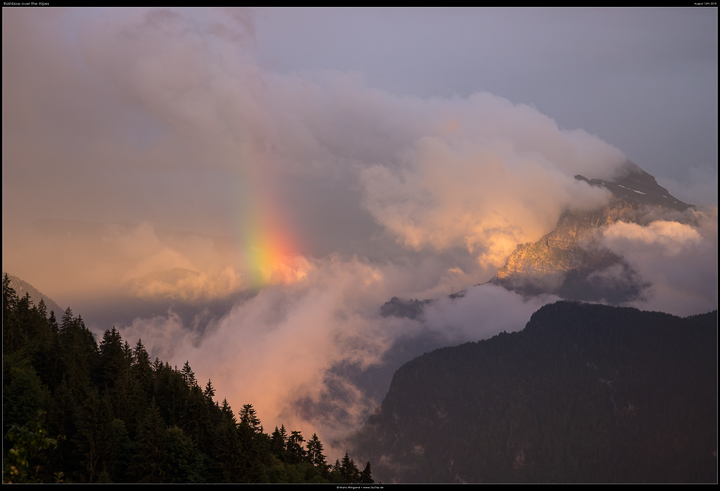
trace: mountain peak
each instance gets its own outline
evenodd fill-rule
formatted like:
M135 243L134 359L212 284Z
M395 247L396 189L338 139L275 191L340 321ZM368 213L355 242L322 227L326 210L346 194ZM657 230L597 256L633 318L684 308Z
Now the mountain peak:
M674 198L664 187L659 185L654 177L629 160L611 180L605 180L576 175L575 179L583 181L592 186L603 187L612 193L612 198L606 206L598 210L588 211L568 210L561 216L555 229L536 242L519 245L490 283L525 294L553 293L570 300L598 301L604 300L614 304L637 298L645 287L638 275L623 259L600 245L599 240L602 228L621 220L627 222L640 223L647 209L654 209L662 214L682 212L693 206Z
M576 175L575 179L587 182L592 186L603 187L612 192L614 196L620 199L644 205L657 206L682 211L693 206L679 200L671 195L668 190L657 183L655 177L645 171L631 161L627 161L612 180L590 179L581 175Z

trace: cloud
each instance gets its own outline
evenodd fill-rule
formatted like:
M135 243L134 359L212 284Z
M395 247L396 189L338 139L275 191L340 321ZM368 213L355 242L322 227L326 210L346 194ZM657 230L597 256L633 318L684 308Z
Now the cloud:
M242 265L232 253L232 241L197 234L157 230L149 221L134 225L119 223L93 223L72 221L42 220L17 230L19 235L4 239L4 246L14 251L22 247L24 254L14 257L13 268L28 278L40 278L40 282L48 285L59 298L71 305L97 300L99 296L127 295L154 298L171 296L191 301L199 301L224 297L247 286Z
M151 318L135 318L131 324L122 327L122 337L134 346L138 341L142 341L152 359L157 358L164 362L174 360L175 351L196 334L188 333L181 318L172 311L168 311L167 316L155 316Z
M189 230L206 235L235 237L238 256L247 255L260 244L267 250L282 240L291 272L303 270L303 258L320 257L333 252L394 261L424 249L442 253L443 271L459 271L465 286L486 280L515 245L547 234L566 207L595 207L603 202L602 192L571 179L576 172L599 178L610 174L625 159L620 151L586 132L561 130L553 120L529 106L516 104L488 93L449 99L401 97L366 86L361 75L326 71L279 75L259 68L253 58L252 15L249 11L158 9L68 10L53 16L14 10L8 13L24 29L7 31L18 47L4 62L9 76L4 90L13 95L4 127L11 145L4 149L4 202L27 204L10 212L4 206L4 232L15 234L17 223L47 217L109 223L149 224L156 230ZM106 282L115 283L179 268L200 273L176 284L186 299L225 294L247 274L235 256L222 268L212 247L187 236L188 244L160 245L149 231L128 236L138 244L118 243L120 256L89 251L66 262L79 265L103 257ZM29 271L40 287L61 275L57 264L42 273L21 262L22 251L7 249L18 275ZM135 292L160 295L173 285L156 278L154 285L136 286ZM258 265L256 274L264 278L273 276ZM21 43L25 36L33 36L34 43ZM198 282L224 284L215 288ZM84 286L95 289L94 279Z
M524 328L531 315L543 305L557 301L559 298L552 295L543 295L524 299L521 295L494 285L486 284L468 288L464 295L456 298L444 297L433 302L424 312L424 320L431 329L441 333L450 345L471 340L487 339L501 332L514 332Z
M335 436L377 403L337 367L373 368L400 342L430 331L449 344L519 329L548 298L525 299L494 286L467 288L490 278L518 244L536 240L553 229L563 211L592 209L605 204L608 194L572 177L609 178L626 159L621 150L582 130L567 131L535 108L480 91L466 97L430 98L399 96L367 85L364 73L321 70L276 73L257 65L252 12L243 9L124 9L6 10L3 19L3 267L79 313L102 299L110 303L128 295L150 302L173 299L172 308L137 316L118 326L131 343L140 337L152 353L180 366L188 360L201 381L211 377L218 393L234 406L254 403L264 423L318 429ZM656 220L646 227L620 224L605 231L605 246L622 254L654 289L647 305L692 310L717 304L717 294L706 287L716 275L717 232L706 212L695 226ZM393 296L422 299L442 298L427 308L424 321L379 316L379 307ZM336 413L326 421L305 419L298 406L304 398L318 404L334 397ZM183 314L183 301L208 310ZM466 295L451 301L444 296L464 289Z
M506 142L443 141L435 138L425 138L417 143L414 154L408 157L408 166L396 172L384 166L371 166L363 174L367 195L365 205L381 224L398 236L405 246L417 249L428 247L440 250L459 245L475 256L482 267L489 269L500 267L518 244L537 240L553 229L562 213L574 205L589 208L607 203L607 192L598 188L592 188L554 169L555 164L535 155L522 154Z
M717 308L718 295L717 284L717 208L706 208L685 212L693 222L683 223L674 221L656 220L645 226L631 223L617 222L604 231L601 243L613 252L623 257L643 280L650 283L644 299L631 303L639 308L667 312L682 316L706 312Z
M400 277L407 281L409 274L389 265L383 268L360 259L335 257L318 262L308 276L299 282L265 287L253 297L235 305L227 315L211 323L204 332L182 326L182 321L171 311L166 318L137 319L129 325L120 327L121 334L133 344L140 336L150 353L165 356L172 365L181 366L188 359L199 380L211 379L219 394L227 398L234 407L250 402L256 407L267 429L282 424L308 433L317 432L329 441L343 436L360 424L380 401L367 395L367 388L348 375L347 368L352 367L360 372L384 363L383 356L394 344L428 331L439 332L444 343L451 344L487 338L502 331L515 331L523 328L533 311L556 297L526 299L491 284L470 288L463 298L436 300L426 311L424 321L381 316L378 307L398 285ZM321 404L325 411L322 416L302 409L313 404Z
M162 318L137 319L131 324L120 328L122 334L133 342L141 337L149 351L164 354L176 365L189 360L199 379L211 379L217 390L235 406L251 402L257 409L267 426L284 424L291 427L314 425L323 426L322 421L303 421L298 419L293 403L300 398L319 399L327 388L328 371L337 363L349 363L362 368L378 363L394 335L383 330L391 321L384 323L375 306L387 296L383 272L376 267L358 259L343 260L335 256L321 262L299 282L265 287L253 297L235 305L224 317L211 323L202 333L179 325L177 316L170 313L163 324ZM368 402L356 394L354 402L346 406L361 405L358 417L366 412ZM352 385L336 377L335 384L342 383L348 391L358 391Z

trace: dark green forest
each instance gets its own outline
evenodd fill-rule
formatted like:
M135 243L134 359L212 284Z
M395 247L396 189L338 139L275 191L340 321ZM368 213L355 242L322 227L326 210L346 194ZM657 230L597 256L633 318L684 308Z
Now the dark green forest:
M352 454L374 462L374 476L382 482L555 483L717 483L717 312L683 318L664 313L573 302L560 302L539 308L522 331L500 334L490 339L432 351L403 365L395 374L381 408L355 436Z
M307 440L300 432L276 427L271 434L266 433L252 404L245 404L236 415L225 399L218 404L210 379L202 388L188 362L180 369L158 359L152 361L141 340L132 348L114 328L107 330L99 344L81 319L68 308L59 320L52 311L49 317L43 300L34 305L29 295L18 296L5 274L3 285L3 482L151 483L373 483L369 462L361 472L348 454L331 465L326 462L322 443L315 434Z

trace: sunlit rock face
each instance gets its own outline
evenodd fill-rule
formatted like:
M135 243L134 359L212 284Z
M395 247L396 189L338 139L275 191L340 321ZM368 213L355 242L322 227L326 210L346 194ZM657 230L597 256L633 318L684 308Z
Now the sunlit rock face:
M600 239L604 228L618 221L645 224L660 218L670 218L677 221L683 221L682 212L692 207L676 198L656 182L655 178L628 160L620 175L612 180L589 179L580 175L574 178L608 189L613 195L608 205L600 209L592 211L567 211L561 217L555 229L535 243L521 244L509 257L505 266L499 269L496 276L489 282L523 294L553 293L572 300L599 301L618 303L639 298L645 285L636 273L623 259L600 245Z

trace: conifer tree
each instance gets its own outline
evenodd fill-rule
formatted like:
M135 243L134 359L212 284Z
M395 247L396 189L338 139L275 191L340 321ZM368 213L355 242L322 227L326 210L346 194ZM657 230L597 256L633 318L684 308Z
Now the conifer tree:
M66 378L64 377L59 384L53 396L52 402L49 406L48 417L48 430L53 434L61 435L56 450L50 455L55 468L61 470L67 476L71 476L80 466L75 436L79 425L79 406L72 394Z
M3 353L7 354L12 352L19 348L20 344L20 327L16 316L18 299L15 289L11 287L9 278L6 272L3 278Z
M215 390L210 379L209 378L203 393L206 398L210 400L212 403L212 399L215 395Z
M6 272L3 278L3 315L2 319L3 325L3 353L6 354L14 351L16 344L16 332L18 328L15 316L17 305L17 293L10 285L9 277Z
M64 359L65 355L60 341L59 328L53 311L51 311L50 315L46 322L46 335L43 337L42 346L37 350L34 362L37 368L38 374L49 389L53 395L65 373Z
M104 334L99 350L100 385L103 390L111 389L116 383L119 377L127 374L127 369L131 367L132 360L126 358L126 353L123 347L121 337L114 325L111 330L107 330Z
M97 482L99 474L105 469L104 465L109 456L110 444L109 426L111 420L107 400L99 395L96 389L88 391L88 397L81 407L78 429L73 440L76 444L79 452L83 472L78 476L81 481L92 483Z
M197 447L206 442L209 434L209 430L208 426L209 420L209 408L206 402L206 399L201 389L197 384L192 384L189 395L183 410L181 421L182 423L181 427Z
M305 440L304 439L300 431L292 431L290 436L287 442L287 450L288 458L290 463L295 464L305 461L307 455L302 445Z
M188 361L186 361L181 372L183 377L183 379L188 387L192 387L198 384L196 380L194 373L191 368Z
M139 449L132 462L132 472L138 482L147 483L159 483L166 482L167 474L171 470L167 460L168 456L166 434L166 427L157 406L153 400L143 423L140 434Z
M202 460L197 448L189 437L184 433L182 429L176 426L172 426L166 430L167 446L167 461L170 468L166 481L170 483L197 483L203 481L204 470L202 464Z
M93 336L86 327L80 316L75 319L69 306L64 313L60 329L61 344L65 354L65 363L68 384L71 391L76 400L81 401L88 397L88 393L93 382L92 377L96 373L95 369L97 364L97 345Z
M245 404L239 414L240 418L240 425L244 425L252 430L253 433L261 433L263 429L260 423L260 420L257 416L256 411L251 404Z
M329 480L333 483L340 483L345 482L341 470L341 465L339 459L336 459L335 463L331 466L330 471L330 475Z
M38 303L37 308L38 313L44 318L47 318L47 309L45 304L44 299L41 298Z
M240 412L240 421L238 428L242 448L243 478L244 482L262 482L266 471L265 461L269 455L270 441L266 434L263 433L263 428L254 408L251 404L245 404Z
M117 483L130 482L127 473L132 457L136 451L136 445L132 442L127 428L123 420L115 419L111 423L109 429L109 449L107 463L107 470L112 481Z
M19 349L26 348L29 341L33 339L32 333L34 325L32 313L33 305L28 292L23 296L18 298L17 305L15 313L16 327L14 339L15 345L15 350Z
M287 461L286 447L287 437L287 433L283 425L281 425L281 429L275 428L272 434L270 446L271 450L276 457L283 462Z
M351 483L357 483L360 477L360 473L358 469L353 460L349 456L347 452L340 463L340 471L343 478L344 482Z
M20 426L33 419L39 410L44 408L49 395L29 360L21 357L19 352L3 358L3 416L4 434L14 424Z
M360 475L359 480L360 483L367 483L365 484L373 483L372 474L371 469L370 462L367 462L366 466Z
M10 333L4 323L4 341L10 340L14 347L4 346L3 369L4 424L24 424L35 409L46 409L48 434L58 435L56 449L42 453L42 461L34 456L38 471L31 478L44 482L267 482L271 479L283 482L341 482L340 469L353 469L338 462L332 476L328 471L322 445L316 434L306 443L298 430L289 434L283 425L270 436L265 434L258 415L251 404L244 405L237 419L226 399L220 404L213 400L216 392L210 380L201 390L187 360L180 370L156 358L153 364L140 339L133 350L114 327L105 332L99 345L82 320L67 308L59 324L53 311L47 319L43 301L36 308L27 294L19 300L5 277L3 283L3 311L6 321L15 322L15 330ZM6 427L6 449L11 444Z
M48 323L51 329L51 332L56 335L59 335L59 328L56 317L54 311L51 311L48 319Z
M324 455L323 454L323 445L315 433L307 443L307 457L309 462L320 470L322 476L327 478L328 470L328 466Z
M153 366L150 361L150 358L141 340L139 338L133 351L133 361L132 370L133 376L139 388L142 397L140 404L143 408L147 406L153 395L154 387L154 380L155 374L153 370Z
M241 482L242 476L241 472L242 468L242 449L236 421L232 410L225 399L222 408L223 417L219 427L217 443L214 454L216 455L214 466L214 482Z

